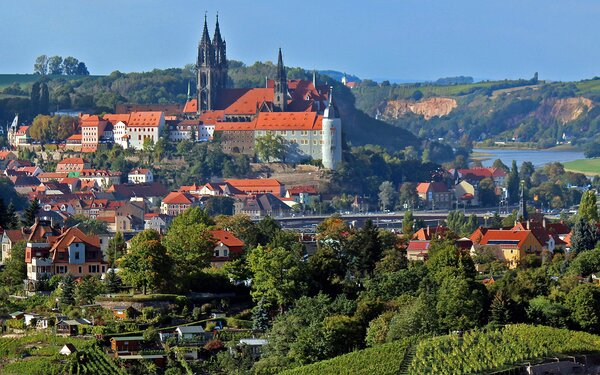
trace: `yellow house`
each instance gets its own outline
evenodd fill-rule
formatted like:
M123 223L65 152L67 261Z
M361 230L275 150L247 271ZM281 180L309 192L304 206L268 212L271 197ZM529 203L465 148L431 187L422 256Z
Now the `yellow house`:
M479 242L473 246L487 246L492 247L494 253L498 259L504 261L512 269L518 267L526 256L533 255L537 257L541 257L543 247L530 230L487 230Z

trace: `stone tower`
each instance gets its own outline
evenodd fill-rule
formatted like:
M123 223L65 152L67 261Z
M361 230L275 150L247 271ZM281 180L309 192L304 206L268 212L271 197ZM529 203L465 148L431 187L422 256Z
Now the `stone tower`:
M274 110L284 112L287 108L287 76L285 68L283 63L282 54L281 48L279 48L277 70L276 76L274 82L274 98L273 102Z
M322 163L325 169L335 169L342 159L342 146L341 142L342 126L341 120L337 114L333 104L333 88L330 88L329 99L328 104L324 112L322 123Z
M197 87L198 113L209 110L215 109L218 91L226 87L228 66L226 56L226 43L221 37L218 18L212 43L208 31L206 15L205 14L204 26L201 40L198 47L198 56L196 65L197 75Z

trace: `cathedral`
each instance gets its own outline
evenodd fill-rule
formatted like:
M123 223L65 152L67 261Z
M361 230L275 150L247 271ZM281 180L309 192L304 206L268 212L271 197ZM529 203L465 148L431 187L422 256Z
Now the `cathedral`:
M206 18L198 49L198 55L196 63L197 81L195 97L188 92L188 100L184 108L185 119L170 129L171 140L190 138L185 130L193 128L195 134L204 135L199 138L215 136L220 138L225 152L254 155L254 146L257 138L269 134L280 136L285 142L285 162L298 162L310 159L320 159L325 168L334 170L341 160L342 150L342 123L333 100L332 88L325 85L319 85L314 74L312 81L288 79L281 49L279 50L275 77L267 78L264 87L245 89L228 87L228 64L226 56L226 41L221 37L218 16L211 41Z

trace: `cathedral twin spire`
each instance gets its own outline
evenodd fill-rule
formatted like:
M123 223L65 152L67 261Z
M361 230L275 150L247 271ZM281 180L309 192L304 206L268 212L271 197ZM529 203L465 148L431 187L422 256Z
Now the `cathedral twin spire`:
M225 88L228 80L227 73L228 67L226 53L226 42L222 39L217 15L215 30L212 42L209 34L206 13L201 40L198 47L198 57L196 66L198 78L197 85L198 113L216 108L215 107L219 91Z

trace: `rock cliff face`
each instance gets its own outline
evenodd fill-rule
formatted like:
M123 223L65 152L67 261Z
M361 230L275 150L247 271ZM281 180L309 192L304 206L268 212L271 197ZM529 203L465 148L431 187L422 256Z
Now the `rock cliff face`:
M453 111L457 106L457 101L451 98L437 97L433 97L417 101L400 99L398 100L391 100L384 104L383 108L380 110L382 118L392 120L406 115L412 113L422 116L427 120L428 120L434 117L442 117L447 115Z
M575 120L593 108L594 104L590 99L582 97L573 97L569 98L559 99L555 101L550 112L550 116L554 118L563 125L567 123Z

